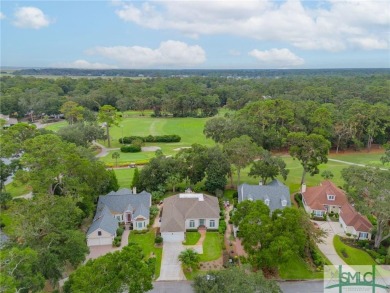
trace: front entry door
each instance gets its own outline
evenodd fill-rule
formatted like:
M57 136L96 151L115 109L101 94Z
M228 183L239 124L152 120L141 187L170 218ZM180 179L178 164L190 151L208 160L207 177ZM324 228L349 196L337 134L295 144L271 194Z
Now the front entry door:
M131 214L127 214L127 222L131 222Z

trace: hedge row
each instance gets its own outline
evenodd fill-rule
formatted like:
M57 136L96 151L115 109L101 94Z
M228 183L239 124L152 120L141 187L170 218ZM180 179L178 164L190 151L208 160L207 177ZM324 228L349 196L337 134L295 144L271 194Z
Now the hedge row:
M125 145L127 146L123 146L120 148L121 152L128 153L134 153L139 152L141 151L141 147L140 146L132 145Z
M150 135L145 137L136 136L132 136L120 138L119 141L122 144L130 144L135 140L140 140L144 142L163 142L167 143L172 142L179 142L181 141L181 137L178 135L168 135L154 136Z

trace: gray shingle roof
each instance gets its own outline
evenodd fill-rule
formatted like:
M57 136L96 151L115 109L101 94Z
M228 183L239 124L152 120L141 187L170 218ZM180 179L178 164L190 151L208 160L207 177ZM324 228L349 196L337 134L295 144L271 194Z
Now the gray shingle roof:
M112 191L105 196L101 196L100 195L94 220L87 233L87 236L97 229L100 228L114 235L118 225L118 221L114 218L113 214L121 214L128 210L133 211L133 217L136 217L140 215L149 220L150 215L151 194L144 191L138 194L133 194L131 190L126 188L118 190L117 192Z
M113 235L114 235L118 227L118 222L114 217L106 206L102 206L104 207L99 211L97 211L96 215L100 214L97 218L95 215L95 218L92 224L88 230L87 235L89 235L98 229L101 229Z
M267 185L251 185L244 183L238 187L238 202L241 202L245 200L262 200L264 203L268 198L269 202L269 207L272 212L277 209L283 209L285 206L282 205L282 201L286 199L286 206L290 207L291 205L289 188L279 181L275 179Z
M165 198L164 202L161 225L160 232L176 232L185 231L185 220L191 218L219 218L219 214L220 210L218 200L216 197L203 194L203 200L199 200L198 198L180 198L180 194Z

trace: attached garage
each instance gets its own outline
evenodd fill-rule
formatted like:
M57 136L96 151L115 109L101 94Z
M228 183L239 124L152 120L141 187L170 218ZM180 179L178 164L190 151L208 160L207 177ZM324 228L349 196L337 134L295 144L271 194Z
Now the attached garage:
M110 237L104 237L100 238L88 238L87 243L88 246L108 245L112 245L112 238Z
M161 235L163 237L163 241L166 242L183 242L185 238L184 237L184 232L162 232Z

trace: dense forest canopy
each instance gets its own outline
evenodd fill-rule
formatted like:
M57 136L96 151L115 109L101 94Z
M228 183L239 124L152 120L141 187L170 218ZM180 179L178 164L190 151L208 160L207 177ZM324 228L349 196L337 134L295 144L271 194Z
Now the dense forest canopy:
M129 110L153 110L153 116L196 117L213 117L221 106L235 111L227 117L214 119L206 127L205 134L219 142L243 135L248 135L257 143L267 149L281 149L289 132L302 132L319 134L331 141L333 147L337 149L347 146L359 148L365 146L370 147L372 143L386 143L390 138L389 120L390 90L390 74L385 70L370 71L356 70L354 75L327 74L317 75L308 70L306 75L288 75L277 78L273 77L244 79L245 78L207 77L194 76L190 77L148 78L139 79L123 78L72 78L68 77L52 78L21 77L4 76L0 78L1 112L20 118L32 113L37 116L60 114L64 102L73 102L96 113L103 105L109 105L123 112ZM285 71L268 71L281 73Z

